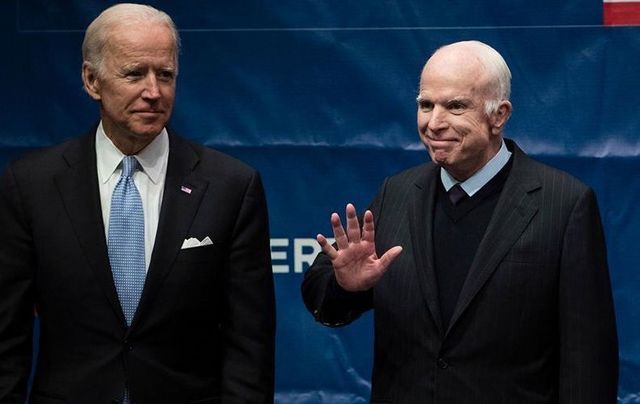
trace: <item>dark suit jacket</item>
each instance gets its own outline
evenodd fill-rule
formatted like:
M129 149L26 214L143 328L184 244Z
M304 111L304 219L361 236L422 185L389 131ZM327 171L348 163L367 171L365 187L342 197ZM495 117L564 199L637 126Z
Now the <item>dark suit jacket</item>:
M229 156L188 142L171 133L169 160L156 240L141 300L131 327L127 329L110 270L100 205L93 131L89 135L37 153L10 165L2 179L0 190L0 402L24 403L30 364L34 304L40 320L39 352L30 403L109 403L122 397L126 380L131 397L137 403L167 403L206 402L261 403L273 401L275 314L266 204L260 177L256 171ZM180 250L184 239L211 237L212 246ZM191 194L181 191L182 185L192 189Z
M337 286L329 258L321 253L306 274L302 289L306 305L319 322L335 326L351 322L367 309L374 308L375 343L371 401L383 403L548 403L603 404L616 402L618 366L616 328L601 221L593 191L569 175L531 160L512 141L506 142L513 155L513 165L485 234L479 246L448 327L444 328L441 318L433 260L432 241L433 212L439 168L430 163L413 168L387 179L371 206L376 222L376 247L379 255L395 245L403 245L403 252L373 289L362 293L348 293Z

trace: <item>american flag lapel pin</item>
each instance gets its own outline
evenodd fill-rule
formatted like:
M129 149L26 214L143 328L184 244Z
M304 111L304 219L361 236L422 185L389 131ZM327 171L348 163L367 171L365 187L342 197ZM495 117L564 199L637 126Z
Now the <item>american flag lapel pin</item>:
M192 189L188 187L183 185L182 187L181 185L181 191L187 194L191 194L192 193Z

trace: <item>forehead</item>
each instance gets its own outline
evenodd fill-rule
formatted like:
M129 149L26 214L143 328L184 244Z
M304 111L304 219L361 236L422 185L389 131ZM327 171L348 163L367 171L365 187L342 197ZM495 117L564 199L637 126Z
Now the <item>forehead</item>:
M130 59L142 59L146 58L165 59L173 64L176 56L176 45L170 28L164 24L158 23L138 23L136 24L119 24L114 26L107 33L107 38L105 46L105 57L114 61L119 62Z
M446 48L437 52L429 59L422 72L420 80L420 95L428 94L432 97L474 97L486 95L489 85L489 76L484 66L474 54L465 50Z

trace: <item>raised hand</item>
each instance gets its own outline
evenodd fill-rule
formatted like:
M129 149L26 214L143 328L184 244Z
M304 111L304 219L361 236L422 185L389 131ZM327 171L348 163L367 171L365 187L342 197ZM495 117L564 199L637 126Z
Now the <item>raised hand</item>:
M390 264L403 251L401 246L392 247L379 258L376 254L374 220L372 212L368 210L364 213L362 229L360 227L355 208L350 202L345 208L347 225L346 232L337 213L331 214L331 223L338 250L333 247L322 234L317 234L317 240L323 251L331 260L338 284L345 290L354 292L367 290L374 286L385 272Z

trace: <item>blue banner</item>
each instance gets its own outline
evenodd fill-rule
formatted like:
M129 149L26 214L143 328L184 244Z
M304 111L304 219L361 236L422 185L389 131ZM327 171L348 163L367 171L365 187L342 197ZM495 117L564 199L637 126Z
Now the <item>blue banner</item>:
M428 56L442 44L474 38L490 44L504 56L513 73L512 102L515 110L505 132L530 155L570 173L595 188L604 222L620 342L619 403L640 403L640 249L634 244L640 237L640 216L637 208L640 197L640 27L603 27L602 0L535 1L509 0L451 2L402 0L378 2L301 0L224 2L172 2L167 0L148 2L172 15L181 33L182 45L176 104L171 124L182 135L238 157L262 172L270 213L272 254L278 313L276 379L277 403L368 403L372 354L372 317L367 315L345 329L328 329L315 322L303 305L299 294L302 277L319 248L315 242L316 233L330 234L329 214L342 211L348 201L363 209L370 201L384 178L429 158L416 133L416 99L419 73ZM80 75L83 30L111 1L16 0L0 2L0 43L5 54L0 70L4 85L0 97L0 164L33 148L54 144L86 132L98 119L98 108L82 90Z

